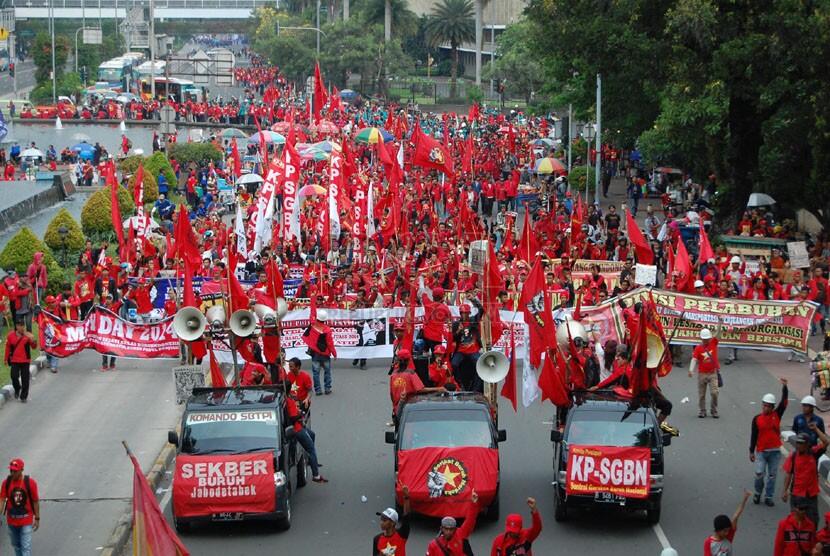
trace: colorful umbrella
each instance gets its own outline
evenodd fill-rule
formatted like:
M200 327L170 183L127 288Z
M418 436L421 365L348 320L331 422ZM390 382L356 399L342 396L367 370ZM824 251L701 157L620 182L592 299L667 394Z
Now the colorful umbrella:
M304 160L312 160L316 162L328 160L330 157L329 153L323 151L312 149L307 149L303 151L300 151L300 158Z
M327 190L323 187L315 184L308 184L301 188L298 192L300 196L305 197L324 194Z
M309 146L310 150L311 149L322 151L328 153L332 152L332 150L338 151L338 152L342 150L340 145L337 143L329 141L320 141L322 142L315 143Z
M260 133L263 134L266 143L277 144L284 144L286 140L284 136L274 131L264 130L251 135L248 139L248 144L260 144Z
M541 174L547 174L562 173L566 172L565 166L557 159L550 157L546 157L537 160L534 165L534 172Z
M321 133L337 133L340 129L337 125L332 122L328 120L322 120L317 124L313 124L309 126L309 129L314 132Z
M381 142L389 142L394 141L394 136L384 129L372 127L370 128L366 128L362 130L356 135L355 140L357 142L372 145Z
M546 148L550 148L554 147L555 143L552 139L546 137L544 138L537 138L529 143L534 146Z
M235 138L244 139L248 137L243 131L237 128L226 128L221 131L220 136L227 139Z
M292 127L291 123L287 121L281 121L277 122L271 126L271 130L275 132L280 133L284 135L288 133ZM304 134L308 134L309 130L301 124L295 123L294 122L293 127L296 131L300 131L304 133Z

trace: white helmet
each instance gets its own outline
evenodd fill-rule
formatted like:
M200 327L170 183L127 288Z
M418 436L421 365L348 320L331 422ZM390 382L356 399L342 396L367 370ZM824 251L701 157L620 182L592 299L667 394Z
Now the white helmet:
M666 548L661 552L661 556L678 556L678 552L673 548L669 547L670 548Z
M809 395L802 398L802 399L800 403L803 405L809 405L815 407L816 405L816 401L814 397Z
M741 262L741 260L739 256L735 255L730 259L730 264L740 264Z
M762 398L762 402L766 404L772 404L772 405L776 404L776 399L775 395L771 393L766 393Z
M319 309L317 312L317 317L316 315L317 320L322 321L324 322L328 320L328 314L326 310L324 309Z
M703 340L707 340L712 339L713 336L711 331L707 328L705 328L700 331L700 339Z
M698 288L706 286L705 285L705 283L701 280L696 280L694 283L694 288Z

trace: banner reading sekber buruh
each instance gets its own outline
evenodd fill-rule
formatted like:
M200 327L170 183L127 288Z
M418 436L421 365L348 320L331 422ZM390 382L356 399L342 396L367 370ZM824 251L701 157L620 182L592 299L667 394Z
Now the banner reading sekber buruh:
M649 494L650 460L650 448L635 447L585 446L573 445L569 447L566 489L568 495L591 495L601 491L628 498L647 498Z
M45 311L41 312L38 318L39 328L39 342L44 352L57 357L66 357L87 349L92 349L100 353L128 358L167 358L174 359L179 357L179 341L172 329L172 317L153 324L134 324L119 318L115 313L96 305L84 321L65 321Z
M214 455L198 455L178 454L176 462L176 467L173 482L173 502L175 515L182 517L205 515L227 512L267 513L275 510L276 498L274 478L273 453L265 453ZM195 415L222 415L220 412ZM224 412L228 414L237 414L241 412Z
M719 299L654 289L652 294L667 337L671 339L671 344L698 344L700 331L704 326L714 331L723 324L720 341L721 347L759 348L783 351L793 350L800 353L806 353L809 328L818 307L811 302L779 301L752 301L736 299ZM623 296L627 304L648 298L648 290L644 288Z

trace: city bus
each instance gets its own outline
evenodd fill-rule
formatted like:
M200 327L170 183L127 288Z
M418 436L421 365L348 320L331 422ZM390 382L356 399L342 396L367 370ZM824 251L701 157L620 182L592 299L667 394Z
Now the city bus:
M181 102L189 100L200 102L202 98L202 90L191 81L172 77L155 77L155 98L161 100L166 100L169 96L176 102ZM152 99L150 79L146 77L141 79L141 98L147 100Z
M104 62L99 65L96 83L96 85L106 87L121 92L129 90L129 83L132 78L133 64L133 59L119 57Z

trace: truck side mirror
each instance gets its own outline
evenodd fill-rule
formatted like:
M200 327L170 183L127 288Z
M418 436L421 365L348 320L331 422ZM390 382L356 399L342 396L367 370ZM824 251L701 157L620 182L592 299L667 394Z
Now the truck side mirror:
M168 443L175 445L173 446L178 446L179 442L179 438L177 432L172 430L168 431Z
M499 429L497 432L497 438L498 442L502 442L506 441L507 437L507 431L504 429Z
M395 444L395 432L393 431L386 431L385 434L385 442L388 444Z
M554 429L555 430L551 430L550 438L552 443L560 443L562 440L562 435L561 431Z

